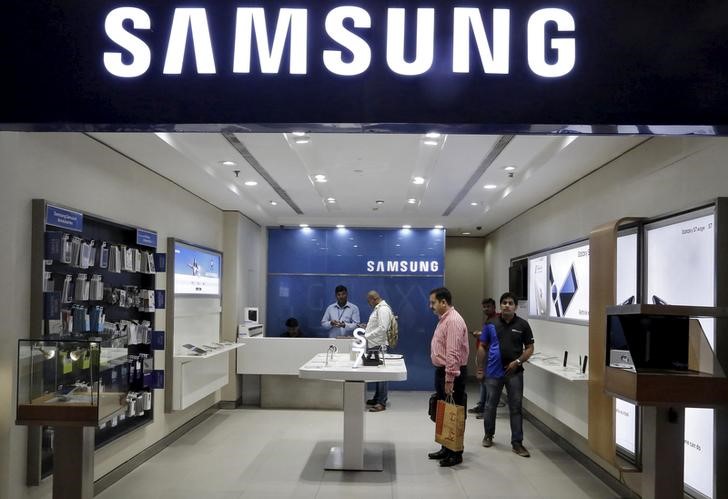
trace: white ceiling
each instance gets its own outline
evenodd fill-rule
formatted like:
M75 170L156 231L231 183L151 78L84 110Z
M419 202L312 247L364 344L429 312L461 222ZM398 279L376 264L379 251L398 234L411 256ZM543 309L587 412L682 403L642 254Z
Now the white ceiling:
M473 236L484 235L647 139L636 136L517 136L443 135L436 139L429 139L423 135L339 133L310 134L303 137L280 133L250 134L191 133L94 133L89 135L156 172L221 209L239 211L261 225L270 226L308 224L312 226L391 227L407 224L417 227L430 227L441 223L451 236L468 232ZM314 182L314 175L326 175L326 183ZM425 178L423 185L415 185L411 180L417 176ZM516 167L512 177L503 169L508 166ZM226 160L236 162L235 166L221 165ZM245 181L256 181L256 186L245 186ZM486 184L497 185L491 190L483 189ZM308 143L296 143L307 138Z

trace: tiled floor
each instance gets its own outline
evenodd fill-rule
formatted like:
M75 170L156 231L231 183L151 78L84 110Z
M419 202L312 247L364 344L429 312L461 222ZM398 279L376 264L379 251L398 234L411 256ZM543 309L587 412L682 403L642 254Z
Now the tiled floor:
M560 499L615 498L620 497L528 423L524 421L525 445L533 455L528 460L511 453L507 409L500 409L495 445L487 449L480 446L483 433L482 421L469 416L466 429L464 464L451 468L439 468L437 461L428 460L426 454L440 447L433 441L434 425L426 415L428 392L390 392L390 407L384 412L366 414L366 442L383 446L385 472L346 472L324 471L323 467L329 448L341 440L343 426L343 411L268 410L253 408L219 411L157 455L99 495L98 499L180 499L297 498L324 499L453 498L556 498Z

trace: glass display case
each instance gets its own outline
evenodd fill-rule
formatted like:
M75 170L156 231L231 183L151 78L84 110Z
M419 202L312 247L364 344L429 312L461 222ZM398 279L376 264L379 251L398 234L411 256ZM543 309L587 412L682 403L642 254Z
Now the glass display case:
M18 349L17 404L16 424L63 426L101 426L114 419L129 413L131 402L141 401L140 410L144 410L144 397L129 398L136 373L128 371L135 366L129 362L128 349L103 347L101 342L88 339L20 339Z
M607 336L605 386L607 393L640 405L654 405L673 404L694 407L713 407L718 400L728 399L728 382L725 372L713 350L697 317L724 317L728 311L720 308L664 305L627 305L607 308Z

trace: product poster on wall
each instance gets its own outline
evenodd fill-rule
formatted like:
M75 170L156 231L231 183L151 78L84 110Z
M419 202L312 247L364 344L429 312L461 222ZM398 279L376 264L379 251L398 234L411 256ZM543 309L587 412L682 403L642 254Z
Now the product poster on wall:
M546 316L547 312L547 299L546 295L547 277L547 256L539 256L541 257L529 258L528 266L529 272L528 285L529 287L528 296L529 316Z
M703 214L687 220L683 219L667 225L663 222L647 229L646 233L647 281L645 303L699 306L714 306L715 233L714 228L714 214ZM713 457L714 425L712 409L685 409L685 484L708 497L713 497ZM713 346L714 324L712 319L699 319L708 340Z
M555 318L589 321L589 245L585 245L549 254L548 280L548 291L547 295L550 307L548 316Z
M637 289L637 264L638 258L637 233L620 235L617 239L617 271L616 294L616 304L631 304L636 303ZM620 399L615 400L615 430L616 444L632 454L636 453L636 406Z

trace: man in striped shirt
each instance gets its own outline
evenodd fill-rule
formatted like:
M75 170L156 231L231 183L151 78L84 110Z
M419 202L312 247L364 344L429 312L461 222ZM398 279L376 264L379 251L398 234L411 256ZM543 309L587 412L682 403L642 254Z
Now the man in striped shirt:
M452 294L447 288L442 287L431 291L429 297L429 308L440 317L431 341L431 360L435 368L435 389L439 399L444 400L447 395L452 395L456 404L465 406L466 399L465 386L469 348L467 327L462 317L452 305ZM428 454L429 459L438 459L441 466L446 467L461 464L463 451L453 451L443 446L439 451Z

